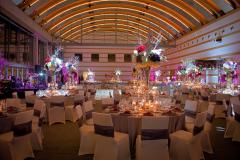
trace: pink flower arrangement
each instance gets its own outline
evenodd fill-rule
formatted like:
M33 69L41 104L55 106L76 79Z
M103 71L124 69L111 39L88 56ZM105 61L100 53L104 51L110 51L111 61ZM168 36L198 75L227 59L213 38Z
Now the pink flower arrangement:
M146 46L144 45L139 45L137 48L138 53L141 53L145 51L146 50Z

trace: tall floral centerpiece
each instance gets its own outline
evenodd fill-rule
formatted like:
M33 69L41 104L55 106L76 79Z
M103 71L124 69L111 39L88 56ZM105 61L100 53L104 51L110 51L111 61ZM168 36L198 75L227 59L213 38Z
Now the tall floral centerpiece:
M3 77L3 70L6 64L6 60L4 58L0 58L0 80L3 79L4 75Z
M78 75L79 61L79 57L75 56L75 57L70 58L68 62L65 63L65 65L66 69L62 70L63 76L64 74L64 79L67 80L68 80L69 76L71 80L70 84L71 82L72 84L77 82L78 80ZM66 70L67 72L64 71Z
M194 60L185 60L183 61L182 61L181 65L178 66L177 71L177 75L180 76L188 76L186 77L192 81L194 80L198 80L198 79L202 74L200 68L197 66L196 65Z
M237 63L232 61L227 61L223 63L223 69L226 74L227 82L227 88L230 88L232 83L233 78L235 70L237 67Z
M56 79L55 77L61 70L63 66L63 61L58 57L60 52L63 49L60 47L58 47L55 51L53 55L52 56L48 56L45 60L45 63L44 68L47 72L48 75L51 76L51 83L54 83L55 84Z
M137 47L134 51L134 55L135 55L137 59L137 63L136 68L141 69L144 71L146 83L148 84L149 83L150 71L153 68L157 68L160 66L160 62L166 61L167 59L167 57L162 54L163 49L157 49L158 44L160 43L162 38L161 34L160 33L156 41L152 42L149 42L145 45L142 44L138 46Z

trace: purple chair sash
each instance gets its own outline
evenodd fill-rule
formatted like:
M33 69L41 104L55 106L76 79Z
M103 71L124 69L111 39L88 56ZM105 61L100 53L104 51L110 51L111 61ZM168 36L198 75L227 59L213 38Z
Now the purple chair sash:
M4 118L0 118L0 134L5 133L11 131L14 123L14 119L10 117L2 117Z
M235 112L234 111L235 114L234 119L238 122L240 123L240 114Z
M144 140L153 140L164 139L168 139L169 135L168 129L142 129L141 132L141 139Z
M82 117L78 119L77 123L79 128L83 125L83 117Z
M204 126L198 127L199 126L194 126L193 131L193 135L197 135L198 134L203 130Z
M92 118L92 114L93 110L86 112L85 115L86 119L91 119Z
M37 117L40 117L41 113L41 111L34 109L34 111L33 115Z
M221 101L216 101L216 105L223 105L223 102Z
M29 108L33 108L34 107L34 103L26 102L26 107Z
M202 100L204 101L208 101L208 97L204 96L202 96Z
M209 113L207 113L207 119L206 120L210 123L212 123L214 119L215 115L213 113L213 115Z
M50 105L52 107L56 107L54 106L60 107L64 107L64 102L51 102Z
M82 107L83 101L84 100L75 100L74 103L74 107L78 106L76 105L81 105Z
M28 134L32 132L32 121L30 121L28 122L16 125L15 124L13 128L14 134L14 136L23 136Z
M180 100L176 100L176 104L181 104L181 101Z
M186 116L194 118L196 117L196 112L187 110L185 110L185 114L184 112L185 116Z
M43 118L39 118L38 125L40 128L42 126L44 122L44 118L42 117Z
M114 137L114 127L112 126L103 126L95 124L94 125L95 133L100 135L110 137Z

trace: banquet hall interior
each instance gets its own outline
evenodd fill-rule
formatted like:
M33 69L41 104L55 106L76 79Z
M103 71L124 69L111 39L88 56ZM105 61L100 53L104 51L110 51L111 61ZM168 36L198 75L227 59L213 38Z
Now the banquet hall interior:
M180 160L239 160L240 144L240 0L0 0L0 160Z

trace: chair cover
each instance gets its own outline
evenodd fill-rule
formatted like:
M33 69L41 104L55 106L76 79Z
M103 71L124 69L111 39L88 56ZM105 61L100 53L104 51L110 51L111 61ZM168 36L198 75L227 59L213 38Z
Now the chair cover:
M232 106L235 105L240 105L240 101L238 96L233 96L235 97L230 97L230 103Z
M95 131L96 144L94 154L94 159L97 160L130 160L129 140L129 136L127 134L116 132L114 132L114 129L112 119L110 114L99 113L93 112L94 131Z
M84 118L87 119L87 120L92 118L92 113L94 110L93 106L93 102L90 100L89 100L83 103L83 110Z
M168 143L168 139L169 135L168 130L169 117L168 116L154 117L147 116L143 116L142 119L141 135L138 135L136 142L136 160L144 160L148 159L155 160L159 159L159 157L164 160L168 160L169 158Z
M13 92L12 95L13 98L18 98L17 92Z
M227 123L226 130L224 136L224 138L232 138L232 141L236 141L240 142L240 105L233 105L234 117L231 117L227 119Z
M34 156L31 143L32 125L33 114L33 110L28 110L30 111L26 111L17 113L14 123L14 127L13 129L14 133L14 137L12 142L10 146L11 151L13 159L16 160L22 160L28 157L34 157Z
M71 122L76 122L78 119L79 118L77 113L79 109L80 110L82 111L82 109L81 104L83 103L83 99L81 98L85 98L84 97L77 95L75 95L74 100L74 104L65 106L65 112L66 120L73 121Z
M66 117L65 116L65 111L64 102L65 98L63 96L59 96L57 97L52 97L50 100L50 107L48 109L48 117L49 125L51 125L58 122L61 123L65 124Z
M209 101L208 103L208 101L204 101L200 100L199 102L198 100L198 107L197 105L198 111L199 112L203 112L208 110Z
M203 155L201 142L202 134L203 127L206 120L207 114L207 112L203 112L196 115L195 126L193 132L193 133L188 132L181 130L178 131L171 134L170 135L170 142L171 140L170 149L170 159L177 160L199 160L203 158L204 158Z
M115 105L114 104L114 98L102 98L102 108L104 109L108 107L109 106Z
M194 120L196 116L197 112L197 106L198 102L197 101L187 100L186 99L185 108L184 106L185 116L185 122L188 123L194 123Z
M25 108L22 103L21 100L22 99L16 98L9 98L7 99L6 100L6 106L9 107L10 107Z
M14 118L12 117L1 117L0 120L0 159L12 159L12 157L10 156L12 156L10 148L11 147L11 143L13 140L13 132L11 131L13 127L14 122Z
M34 95L34 91L25 91L25 97L29 96L33 96Z
M32 122L32 136L31 138L32 142L32 146L34 150L42 150L43 148L42 140L43 138L42 126L43 122L46 112L46 105L42 100L38 100L38 98L35 102L34 107L34 114Z
M35 102L36 98L36 96L34 95L29 95L31 96L26 96L25 99L26 103L26 107L34 107Z
M211 142L212 126L213 121L215 117L215 105L209 105L207 113L206 123L205 121L204 128L203 137L201 143L202 141L202 145L203 151L204 151L211 154L213 153L212 143Z
M94 154L95 145L94 128L93 126L89 125L87 125L83 124L83 114L82 110L77 110L78 119L78 123L80 134L80 146L79 150L78 155L93 154Z

